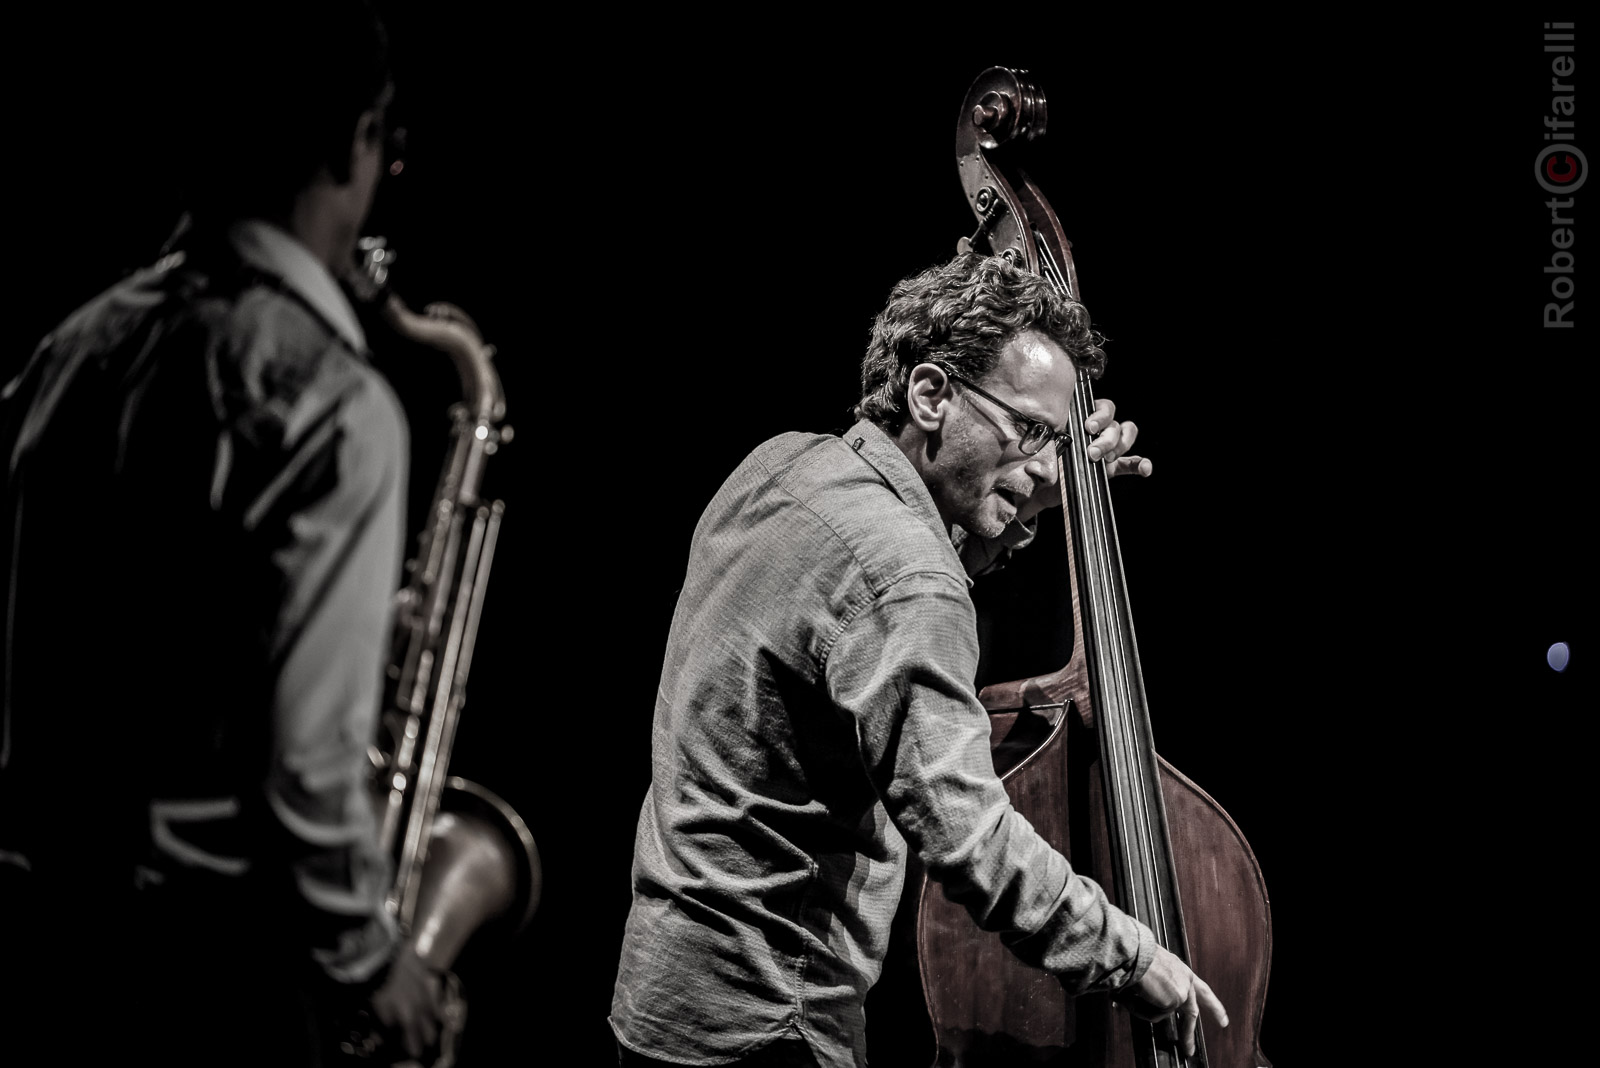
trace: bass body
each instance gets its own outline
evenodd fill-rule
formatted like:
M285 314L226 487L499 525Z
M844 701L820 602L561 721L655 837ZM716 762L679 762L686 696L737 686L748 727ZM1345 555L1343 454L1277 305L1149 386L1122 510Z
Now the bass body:
M1151 1030L1102 994L1072 998L1052 976L1021 963L995 935L980 929L921 872L912 871L901 922L907 926L897 950L915 957L923 1018L906 1028L902 1063L980 1068L1036 1065L1134 1068L1139 1030ZM1230 1067L1269 1065L1258 1044L1271 952L1270 909L1260 866L1238 826L1206 792L1158 756L1161 799L1175 846L1173 856L1182 910L1187 920L1189 962L1228 1008L1232 1025L1218 1030L1204 1021L1207 1064ZM1031 681L986 689L996 764L1014 804L1078 870L1112 888L1115 882L1097 741L1078 716L1049 699ZM1023 691L1034 694L1033 707L999 707Z

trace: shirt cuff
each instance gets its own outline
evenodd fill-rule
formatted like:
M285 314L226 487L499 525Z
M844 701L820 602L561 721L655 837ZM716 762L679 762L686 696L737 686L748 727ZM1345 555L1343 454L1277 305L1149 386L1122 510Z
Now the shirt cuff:
M1137 946L1134 956L1126 964L1107 973L1092 989L1111 991L1120 991L1143 978L1152 964L1157 943L1151 930L1142 923L1138 923Z
M313 950L313 959L330 979L343 984L375 987L386 970L400 941L398 926L386 910L381 909L364 925L342 932L334 949Z

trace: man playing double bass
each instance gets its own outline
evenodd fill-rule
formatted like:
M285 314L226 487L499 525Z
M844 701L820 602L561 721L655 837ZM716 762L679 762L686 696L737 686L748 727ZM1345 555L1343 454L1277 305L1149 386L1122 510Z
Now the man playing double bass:
M864 1000L881 969L910 851L983 929L995 931L1022 960L1055 974L1072 993L1105 990L1150 1020L1178 1015L1180 1044L1191 1053L1201 1010L1225 1027L1228 1017L1208 985L1044 841L1013 807L991 764L988 718L973 689L979 649L969 576L995 567L1032 538L1032 519L1053 497L1077 367L1104 367L1086 310L1041 279L1002 260L969 254L901 281L877 318L863 363L858 422L841 437L786 433L759 446L725 482L699 520L672 625L653 720L653 779L638 822L630 909L610 1017L623 1065L855 1066L865 1064ZM1089 457L1120 473L1150 474L1150 462L1128 453L1138 432L1103 398L1087 423Z

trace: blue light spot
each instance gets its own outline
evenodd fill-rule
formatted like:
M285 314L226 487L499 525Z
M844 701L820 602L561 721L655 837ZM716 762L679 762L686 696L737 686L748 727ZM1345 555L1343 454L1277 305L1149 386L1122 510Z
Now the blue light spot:
M1568 664L1570 651L1566 642L1557 642L1550 646L1547 652L1547 661L1550 667L1558 672L1563 671Z

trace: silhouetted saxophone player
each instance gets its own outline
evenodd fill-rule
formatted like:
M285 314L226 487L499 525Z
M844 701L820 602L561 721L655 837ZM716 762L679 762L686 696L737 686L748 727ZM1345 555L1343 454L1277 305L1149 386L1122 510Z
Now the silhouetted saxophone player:
M88 1057L156 1051L166 1064L319 1064L316 1016L366 1006L414 1053L431 1043L439 1026L439 978L416 959L383 907L391 863L378 847L367 781L405 531L407 428L393 392L368 364L362 329L333 277L347 265L392 148L385 113L392 94L384 28L363 3L278 3L189 28L171 74L196 126L189 172L193 226L172 253L88 303L46 338L20 376L5 386L0 442L6 463L4 733L0 740L0 862L7 980L29 995L6 1029L5 1042Z

